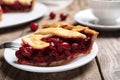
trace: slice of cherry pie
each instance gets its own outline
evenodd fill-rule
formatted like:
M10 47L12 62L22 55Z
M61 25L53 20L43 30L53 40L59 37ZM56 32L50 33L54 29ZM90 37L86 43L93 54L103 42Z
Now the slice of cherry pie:
M1 6L0 7L0 22L2 19L2 11L3 13Z
M16 51L16 55L18 59L18 61L17 62L21 64L33 65L40 66L55 66L67 63L82 54L89 54L92 48L92 46L98 34L99 33L95 31L88 28L89 27L78 26L74 26L64 23L58 22L54 22L56 23L48 24L43 25L43 28L38 30L33 34L26 37L22 38L22 46Z
M3 12L18 12L31 11L34 5L35 0L0 0L0 4L3 10Z

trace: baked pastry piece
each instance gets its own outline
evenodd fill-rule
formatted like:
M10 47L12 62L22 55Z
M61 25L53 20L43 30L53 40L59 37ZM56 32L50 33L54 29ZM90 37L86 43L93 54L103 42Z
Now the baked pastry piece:
M2 19L2 9L0 5L0 22Z
M16 55L18 59L18 61L17 62L21 64L35 65L38 66L54 66L61 65L67 63L77 57L82 54L89 54L92 48L92 46L98 34L99 33L95 31L88 28L89 27L78 26L74 26L64 23L58 22L54 22L56 23L48 24L43 25L43 28L38 30L33 34L26 37L22 38L22 46L16 51Z
M3 10L3 12L18 12L31 11L34 5L35 0L0 0L0 4Z

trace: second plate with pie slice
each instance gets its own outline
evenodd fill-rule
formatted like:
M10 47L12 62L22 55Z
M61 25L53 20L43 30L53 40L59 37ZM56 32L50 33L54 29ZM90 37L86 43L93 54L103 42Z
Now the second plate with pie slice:
M39 18L46 14L47 10L48 10L46 6L44 4L40 3L36 3L33 10L29 12L21 12L17 13L19 12L15 13L7 13L3 14L2 21L0 23L0 28L13 27L16 25L20 25L21 24L26 23Z

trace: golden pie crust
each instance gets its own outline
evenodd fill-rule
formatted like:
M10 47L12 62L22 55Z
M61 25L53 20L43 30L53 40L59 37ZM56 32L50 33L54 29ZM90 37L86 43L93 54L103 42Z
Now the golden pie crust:
M92 42L93 43L97 37L99 33L99 32L96 31L84 26L79 25L75 26L62 22L55 22L51 23L47 24L49 23L45 24L44 25L43 23L42 28L54 28L59 27L70 30L80 32L82 32L93 35ZM83 33L83 35L84 35L84 34Z
M32 0L3 0L3 3L8 4L12 4L16 1L20 2L22 4L27 5L31 5Z
M12 4L17 1L24 5L31 5L32 0L3 0L1 1L5 4Z
M79 26L81 25L75 26L73 26L66 23L60 22L53 22L55 23L48 24L44 24L42 27L42 29L37 30L35 33L29 36L22 39L23 42L27 42L33 47L38 49L43 48L50 45L48 44L50 43L44 42L42 41L41 43L40 39L44 37L48 37L53 35L66 38L76 38L74 37L86 38L86 35L84 34L88 34L92 35L92 39L91 43L93 44L93 43L97 37L99 33L99 32L96 31L88 28L89 27ZM55 66L67 63L74 59L82 54L83 53L75 53L75 55L70 56L65 59L57 61L52 62L48 65L51 66ZM22 63L25 64L32 65L43 66L47 66L47 63L40 63L36 64L25 62ZM90 53L91 49L87 51L87 54ZM36 47L36 45L39 45L39 44L41 45ZM72 60L71 58L72 56Z
M82 32L93 35L92 42L94 42L94 41L97 37L99 33L99 32L96 31L89 28L88 27L79 25L75 26L62 22L54 22L52 23L43 24L42 27L43 28L55 28L59 27L70 30L79 32L80 34ZM83 33L83 35L84 35L84 34Z

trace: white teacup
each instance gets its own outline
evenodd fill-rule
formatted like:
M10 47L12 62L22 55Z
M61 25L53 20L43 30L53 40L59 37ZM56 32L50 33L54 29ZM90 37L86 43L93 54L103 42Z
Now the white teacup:
M120 0L88 0L89 6L91 7L93 14L97 17L99 21L98 20L98 24L107 25L113 25L117 23L117 21L116 21L120 16Z

